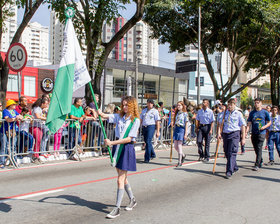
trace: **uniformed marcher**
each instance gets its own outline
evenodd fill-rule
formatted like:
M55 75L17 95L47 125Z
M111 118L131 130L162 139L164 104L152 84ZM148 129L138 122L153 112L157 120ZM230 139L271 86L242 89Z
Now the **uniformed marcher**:
M198 111L196 118L197 122L198 120L196 132L197 132L197 142L198 146L199 160L203 160L208 163L210 156L209 150L210 144L211 136L213 132L213 128L215 119L214 114L212 110L208 108L209 106L209 100L205 99L204 98L202 106L202 109ZM203 153L203 150L203 139L205 139L205 149Z
M126 96L122 99L121 106L121 110L119 114L105 114L100 110L98 110L98 114L103 118L116 125L115 131L116 139L112 141L108 139L103 140L107 146L113 146L112 155L113 153L114 159L118 154L119 150L121 150L118 161L116 163L116 170L118 174L117 185L118 187L117 192L117 196L116 205L110 213L105 217L112 219L117 218L120 214L121 204L123 197L125 191L130 199L129 205L124 209L127 211L131 211L137 204L135 197L133 193L130 185L128 181L128 171L136 171L136 159L135 150L134 146L140 125L139 115L138 110L138 106L137 102L135 98L130 96ZM122 150L120 148L122 144L123 146Z
M254 100L255 108L253 111L251 111L249 115L246 133L248 133L250 129L251 124L252 126L252 132L251 139L255 152L256 156L256 160L255 165L253 168L254 171L258 171L260 167L261 168L263 160L262 157L262 149L266 134L266 129L271 125L270 116L268 112L266 110L262 109L262 101L259 97Z
M241 112L236 109L236 103L234 99L230 99L228 102L228 108L225 113L225 117L223 116L220 116L218 134L218 138L223 138L223 146L225 154L226 159L227 157L226 174L226 178L230 179L233 174L234 173L238 171L238 167L236 162L236 158L238 151L239 144L240 138L240 129L242 133L242 137L241 144L244 145L245 143L245 129L246 123ZM224 117L224 121L223 125L222 124L223 117ZM223 130L220 129L223 126ZM224 111L223 114L224 115Z
M150 160L156 157L156 155L153 148L152 141L155 131L156 129L156 138L158 138L160 134L160 117L158 112L159 111L154 108L154 102L152 99L148 99L147 102L147 108L143 109L143 110L140 116L141 121L142 125L142 132L144 137L145 147L145 153L144 162L148 163Z
M271 113L272 111L271 120L271 124L269 128L268 146L269 156L269 161L268 165L273 165L274 163L274 143L278 152L279 158L280 156L280 115L278 115L278 107L276 106L272 106Z
M175 126L173 138L174 140L174 145L175 149L178 153L178 162L177 167L182 166L182 165L184 162L186 156L183 152L182 145L184 140L186 140L188 135L188 114L186 108L183 101L179 101L177 104L177 107L175 111L175 114L173 122L174 126Z

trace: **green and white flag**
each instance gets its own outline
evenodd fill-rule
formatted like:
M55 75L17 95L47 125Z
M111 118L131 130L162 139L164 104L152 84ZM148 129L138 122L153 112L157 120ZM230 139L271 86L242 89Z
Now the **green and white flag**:
M76 36L73 24L71 19L69 18L66 24L64 34L64 43L60 65L58 70L54 88L52 95L50 106L48 112L46 124L52 133L55 133L61 127L65 120L67 115L71 110L73 92L86 84L91 81L80 47L78 40Z

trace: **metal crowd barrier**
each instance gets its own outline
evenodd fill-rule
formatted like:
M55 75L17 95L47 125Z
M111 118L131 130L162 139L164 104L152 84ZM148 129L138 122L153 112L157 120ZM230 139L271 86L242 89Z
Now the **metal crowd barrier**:
M79 159L84 157L97 156L102 155L102 150L106 152L106 148L104 145L104 139L100 124L98 120L92 120L86 119L81 124L75 120L67 119L59 131L55 134L49 135L48 129L43 121L36 119L32 120L26 119L20 122L13 122L13 129L4 130L4 119L0 120L0 164L7 165L11 165L18 168L18 164L34 162L39 157L41 162L56 160L63 160L73 156L77 159L77 154ZM154 145L155 149L162 147L168 149L171 142L171 128L169 124L168 118L161 120L160 136L159 139L154 139ZM103 121L107 136L111 140L115 140L115 125L107 122L108 121ZM193 128L189 122L188 140L184 143L187 145L196 145L196 138ZM138 136L136 139L136 146L144 144L144 139L142 133L142 128L140 126ZM214 128L213 139L216 139L216 128Z

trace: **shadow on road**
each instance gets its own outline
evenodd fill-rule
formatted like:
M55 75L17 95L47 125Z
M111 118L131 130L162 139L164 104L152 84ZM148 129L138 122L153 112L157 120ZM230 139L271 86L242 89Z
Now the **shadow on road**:
M167 164L169 163L159 163L154 161L157 159L150 160L150 162L149 163L145 163L143 159L136 159L136 163L139 164L150 164L154 165L167 166L172 165L171 163Z
M268 181L277 182L275 183L280 183L280 179L266 177L256 176L243 175L243 177L252 178L260 180Z
M1 202L0 203L0 211L2 212L6 212L6 213L11 211L12 209L11 205Z
M274 165L274 167L265 165L266 166L262 166L262 170L263 169L271 170L280 171L280 169L275 167Z
M108 208L115 206L113 205L108 205L98 202L88 201L79 197L71 195L59 195L61 196L51 197L46 197L38 201L38 202L55 204L66 205L75 205L87 207L93 210L100 211L98 212L108 213ZM64 199L73 203L53 202L48 202L49 199Z
M206 174L208 176L216 176L220 177L225 178L225 177L224 173L226 172L215 172L215 174L212 173L212 171L206 170L188 169L190 168L175 168L175 170L180 170L192 173L199 173Z

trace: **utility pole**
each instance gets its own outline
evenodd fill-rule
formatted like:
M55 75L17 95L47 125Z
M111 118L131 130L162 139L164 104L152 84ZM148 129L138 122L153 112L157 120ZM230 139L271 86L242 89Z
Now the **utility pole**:
M199 6L198 12L199 10L198 17L198 59L197 78L198 82L197 93L197 105L201 104L200 103L200 56L201 40L201 7Z
M138 69L139 65L138 56L138 51L139 50L135 49L135 96L137 104L138 102Z

